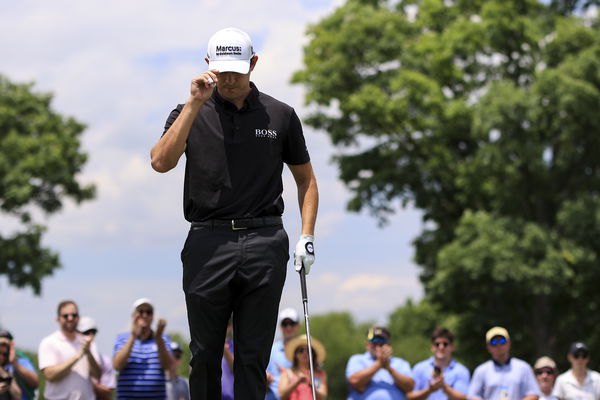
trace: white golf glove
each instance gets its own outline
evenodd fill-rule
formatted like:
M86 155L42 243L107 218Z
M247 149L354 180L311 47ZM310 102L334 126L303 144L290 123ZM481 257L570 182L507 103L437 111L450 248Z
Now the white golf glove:
M313 244L314 240L314 236L310 235L302 234L299 240L296 245L294 253L294 264L296 272L300 272L303 265L306 273L304 274L309 274L310 269L315 260L314 249Z

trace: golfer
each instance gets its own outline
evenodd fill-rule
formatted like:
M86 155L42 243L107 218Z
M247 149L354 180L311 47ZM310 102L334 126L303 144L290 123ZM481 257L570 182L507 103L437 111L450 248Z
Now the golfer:
M208 70L192 79L189 99L174 109L167 120L163 135L151 150L152 166L157 172L166 172L174 168L184 152L186 156L184 191L184 216L192 224L181 254L183 265L183 288L185 293L191 338L192 366L190 389L193 400L221 398L220 367L228 319L232 312L235 342L234 355L234 398L264 399L267 384L265 373L276 326L278 309L289 257L288 238L282 224L283 202L282 197L283 185L281 176L284 162L288 165L296 182L302 222L301 235L295 249L294 264L298 271L303 265L307 274L314 260L313 238L318 202L318 190L299 120L293 108L261 92L249 78L257 63L250 37L238 29L228 28L216 32L208 41Z

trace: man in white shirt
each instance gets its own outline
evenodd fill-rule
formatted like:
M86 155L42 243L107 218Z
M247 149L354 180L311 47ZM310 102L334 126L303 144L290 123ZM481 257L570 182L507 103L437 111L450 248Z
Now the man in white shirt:
M100 379L101 370L97 361L99 357L93 339L93 335L85 336L77 331L77 326L79 319L78 307L73 301L67 300L60 303L57 310L57 319L60 329L46 337L40 343L38 353L39 367L46 379L44 395L47 400L94 400L95 396L90 378Z
M570 347L567 358L571 364L571 369L558 376L552 393L560 400L596 400L600 399L600 374L587 368L590 357L590 352L588 347L585 343L579 342L575 342Z

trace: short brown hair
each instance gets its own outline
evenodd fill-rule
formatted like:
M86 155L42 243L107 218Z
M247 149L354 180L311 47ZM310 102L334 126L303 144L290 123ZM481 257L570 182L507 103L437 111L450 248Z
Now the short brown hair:
M446 339L451 343L453 343L454 337L454 335L448 328L444 327L439 327L435 329L434 330L431 336L431 340L433 343L436 339L440 338L444 338Z
M57 308L57 316L60 316L62 308L70 304L74 305L77 309L78 308L77 304L74 301L70 300L64 300L60 302Z

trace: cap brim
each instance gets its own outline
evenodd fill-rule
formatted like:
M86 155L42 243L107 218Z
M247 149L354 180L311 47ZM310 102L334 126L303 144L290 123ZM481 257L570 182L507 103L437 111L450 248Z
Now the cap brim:
M214 69L220 72L234 72L242 74L247 74L250 70L250 60L220 60L210 61L209 59L209 69Z

